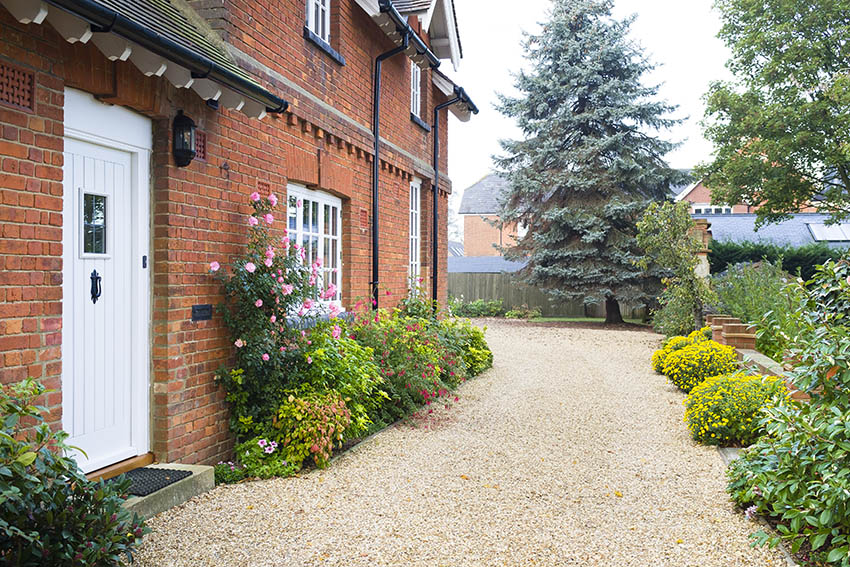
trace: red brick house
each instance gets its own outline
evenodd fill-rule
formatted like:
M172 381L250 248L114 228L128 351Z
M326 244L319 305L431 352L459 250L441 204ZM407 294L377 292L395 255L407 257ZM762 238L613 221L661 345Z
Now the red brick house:
M53 422L71 433L70 442L89 453L79 461L87 472L130 458L210 464L227 455L231 445L226 407L212 374L230 358L231 346L218 315L207 320L204 312L221 300L220 289L209 275L209 262L238 254L244 245L247 196L255 191L303 200L303 215L283 202L277 215L329 266L337 268L338 302L345 306L380 289L404 295L411 277L422 277L442 301L446 295L443 273L446 265L447 155L446 111L465 119L476 109L463 90L435 69L442 59L457 65L462 54L451 0L161 0L0 0L0 382L7 383L33 375L55 390L46 400ZM433 231L434 202L440 219Z
M503 223L500 219L502 199L507 195L510 187L506 178L492 172L465 190L458 211L463 220L463 235L464 255L469 257L502 256L500 247L509 247L516 244L518 236L524 236L524 230L515 223Z

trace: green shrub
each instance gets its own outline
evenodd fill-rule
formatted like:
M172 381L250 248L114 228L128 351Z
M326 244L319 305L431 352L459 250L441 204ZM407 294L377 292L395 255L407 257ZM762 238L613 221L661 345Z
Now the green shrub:
M304 461L311 457L318 468L325 468L332 454L334 444L343 441L345 433L351 422L351 416L341 395L334 391L319 393L306 391L292 394L279 407L277 418L272 425L279 432L276 439L281 455L286 462L300 469Z
M475 326L467 319L453 318L446 318L439 321L438 326L438 333L442 344L463 361L467 376L472 377L477 376L493 365L493 355L485 339L486 326L483 330ZM449 378L450 383L454 381Z
M303 362L299 378L301 385L308 385L316 392L336 391L341 395L351 415L351 424L344 432L346 438L355 438L364 436L386 425L380 418L382 406L390 398L382 388L384 381L377 366L373 360L373 352L371 348L362 346L350 338L343 336L344 322L316 327L309 335L311 344L302 349ZM373 418L379 421L374 423Z
M61 431L53 432L43 419L44 408L34 405L36 398L46 393L42 385L30 379L0 390L0 504L0 563L24 567L48 565L111 566L126 560L132 561L132 555L144 534L150 532L142 520L121 506L131 481L124 479L108 483L89 481L72 458L65 457L67 433Z
M776 325L770 324L790 308L785 289L792 278L783 270L781 259L775 264L767 261L732 265L724 272L713 277L712 284L719 301L718 309L722 312L741 319L743 322L757 325L757 339L756 348L761 352L781 362L787 344Z
M777 403L777 397L787 392L781 379L771 376L732 374L716 376L708 378L693 388L685 401L685 419L693 439L706 445L748 445L755 441L763 431L760 425L760 420L764 409Z
M525 304L521 305L523 306L515 307L505 313L505 317L509 319L530 319L542 317L542 313L540 309L536 307L532 308Z
M720 273L726 271L728 267L736 264L758 262L766 260L774 264L781 263L786 271L793 275L802 277L806 281L812 278L816 271L816 267L825 263L830 260L838 260L842 255L844 250L832 248L823 243L812 244L800 247L786 247L767 243L745 242L723 242L712 240L708 259L712 273Z
M452 316L461 317L499 317L505 314L505 310L502 299L498 299L492 300L478 299L468 303L464 303L463 298L449 298L449 305Z
M433 320L400 316L398 311L382 310L359 314L349 326L350 335L360 344L372 348L375 362L379 367L389 399L383 407L382 421L391 423L415 411L424 404L429 404L432 399L447 395L452 386L465 378L465 367L462 359L442 344Z
M215 476L217 484L238 482L246 478L254 478L265 479L275 477L285 477L294 474L301 467L287 462L283 456L284 452L277 441L259 437L255 437L235 447L234 451L236 462L220 462L215 467Z
M688 297L685 289L680 286L664 288L658 298L660 307L652 312L652 325L655 331L667 337L686 335L694 330L694 301Z
M778 535L770 536L762 532L755 534L758 542L774 544L781 539L788 541L794 553L806 544L811 548L807 553L812 564L850 566L850 509L847 496L850 492L850 359L847 353L850 336L847 317L850 309L850 263L844 258L837 262L828 262L819 268L807 287L800 282L790 285L787 290L794 307L788 313L795 323L794 333L788 336L789 351L797 366L788 374L789 381L811 395L811 401L804 404L787 402L768 409L762 423L765 434L730 467L728 489L735 501L750 511L768 516L777 524Z
M687 393L693 388L707 378L733 372L737 369L736 352L733 347L720 344L712 340L703 340L672 352L664 360L663 372L678 388Z

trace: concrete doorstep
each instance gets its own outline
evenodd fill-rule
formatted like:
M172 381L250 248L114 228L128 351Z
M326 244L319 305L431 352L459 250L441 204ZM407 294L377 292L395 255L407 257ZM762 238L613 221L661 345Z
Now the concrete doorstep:
M193 474L146 496L132 496L125 501L124 507L144 518L148 519L164 511L184 503L194 497L214 488L214 470L213 466L179 464L173 463L158 463L158 464L147 465L151 468L161 468L191 471Z

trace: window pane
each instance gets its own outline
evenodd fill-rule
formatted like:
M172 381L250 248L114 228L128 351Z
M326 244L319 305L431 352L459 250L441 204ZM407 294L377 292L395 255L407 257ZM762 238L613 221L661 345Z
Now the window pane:
M318 256L319 246L318 237L313 236L310 243L311 247L310 254L310 262L313 263L317 260Z
M331 234L335 236L339 236L338 225L337 223L338 219L338 207L332 207L332 224L333 222Z
M331 243L331 268L338 268L338 242L335 238Z
M330 231L331 227L330 216L331 207L327 204L323 206L323 233L327 235Z
M101 195L84 194L83 220L84 232L83 253L101 254L106 254L106 201L108 197Z
M311 226L311 232L315 233L319 233L318 214L318 209L319 207L317 202L311 202L311 213L312 213L311 217L312 221Z

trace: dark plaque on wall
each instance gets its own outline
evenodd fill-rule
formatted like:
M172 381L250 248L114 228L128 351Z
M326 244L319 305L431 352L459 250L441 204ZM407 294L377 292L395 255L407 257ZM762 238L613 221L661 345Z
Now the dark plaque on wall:
M192 306L192 321L202 321L211 320L212 316L212 304L197 304Z

